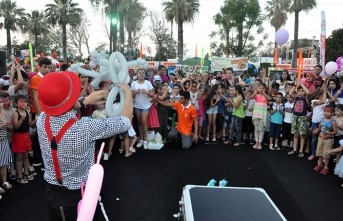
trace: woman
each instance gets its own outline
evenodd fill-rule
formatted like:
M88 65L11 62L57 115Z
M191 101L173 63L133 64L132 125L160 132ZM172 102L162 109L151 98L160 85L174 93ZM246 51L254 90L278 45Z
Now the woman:
M134 100L133 104L134 110L135 115L138 122L138 127L140 138L140 139L136 146L139 148L143 146L146 150L148 145L147 140L147 120L150 109L150 108L152 104L150 101L153 97L155 93L154 89L150 81L145 80L146 71L143 69L139 69L137 72L137 81L132 82L131 87L131 89Z
M227 68L226 71L227 78L226 79L226 86L234 86L236 82L235 81L235 80L233 76L233 69L231 68Z
M312 73L307 73L306 78L303 78L302 81L303 84L310 92L311 93L315 90L316 86L315 82L314 81L314 74Z
M79 97L85 97L91 94L94 90L90 85L89 81L89 77L85 75L79 74L79 78L81 83L80 93ZM80 109L81 115L83 117L91 116L93 113L94 109L93 105L86 105L85 107Z
M292 83L290 76L287 70L283 70L281 75L281 79L275 82L279 84L279 92L281 92L285 97L286 93L285 89L286 83Z
M328 93L330 93L332 95L329 100L330 104L335 105L336 102L341 101L341 100L343 97L343 93L341 93L343 85L339 85L335 79L330 78L328 82Z

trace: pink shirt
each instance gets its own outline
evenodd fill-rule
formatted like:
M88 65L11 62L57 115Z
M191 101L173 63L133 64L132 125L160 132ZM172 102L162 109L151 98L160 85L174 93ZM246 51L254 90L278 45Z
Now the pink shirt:
M198 98L198 107L199 107L197 111L196 109L197 116L199 117L204 116L204 106L203 104L204 98Z

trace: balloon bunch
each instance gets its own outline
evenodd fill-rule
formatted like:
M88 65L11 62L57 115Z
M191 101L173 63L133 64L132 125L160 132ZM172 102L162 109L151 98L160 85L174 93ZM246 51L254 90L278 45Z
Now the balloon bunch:
M70 71L77 72L90 77L92 77L95 79L91 82L91 86L97 87L101 81L110 80L114 84L128 84L130 80L128 73L128 68L138 66L145 69L148 67L148 63L143 59L138 58L138 59L133 61L127 62L123 54L119 52L115 52L111 54L108 60L106 60L107 55L104 50L99 53L96 51L91 52L91 61L89 65L92 69L98 65L101 67L99 72L88 70L82 68L83 63L79 63L71 65L69 69ZM120 115L122 111L124 106L124 102L120 102L119 108L114 111L113 108L113 104L115 100L118 93L120 94L120 100L123 101L125 100L125 95L123 91L117 87L113 87L106 101L106 111L107 115L111 117Z

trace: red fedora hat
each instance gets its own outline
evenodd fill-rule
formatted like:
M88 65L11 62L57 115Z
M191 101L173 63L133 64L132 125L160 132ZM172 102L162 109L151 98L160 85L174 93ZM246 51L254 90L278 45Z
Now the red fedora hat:
M71 72L65 72L61 73L53 72L55 73L50 73L44 76L39 83L38 88L38 96L40 101L40 105L43 111L47 114L53 116L57 116L65 113L71 109L75 104L79 97L81 84L79 78L75 73Z

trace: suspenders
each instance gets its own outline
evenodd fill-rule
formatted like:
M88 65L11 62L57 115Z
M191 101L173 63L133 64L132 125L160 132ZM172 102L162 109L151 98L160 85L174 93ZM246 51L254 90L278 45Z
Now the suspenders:
M57 144L58 144L66 132L77 120L73 118L66 122L56 136L53 136L50 126L50 124L49 119L50 121L50 116L47 116L45 120L45 129L49 140L51 145L51 149L52 159L54 167L56 178L59 184L62 186L62 178L60 170L60 166L58 160Z

